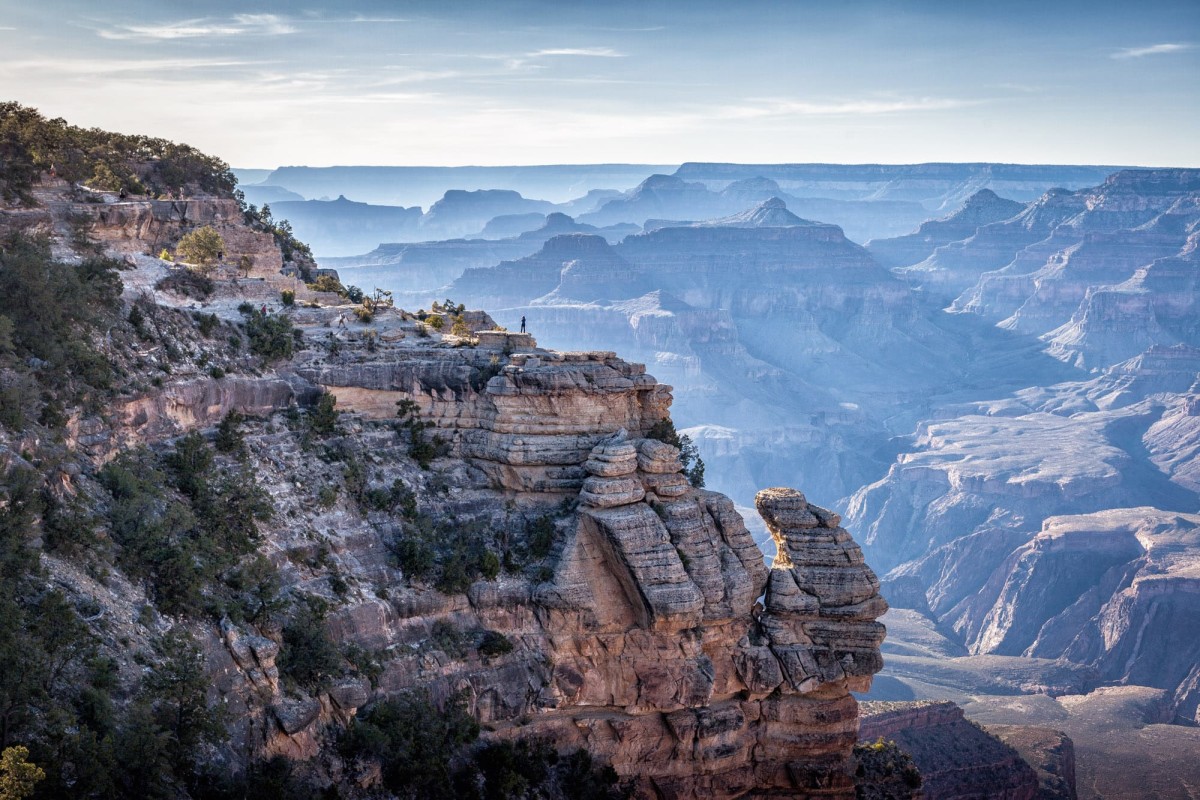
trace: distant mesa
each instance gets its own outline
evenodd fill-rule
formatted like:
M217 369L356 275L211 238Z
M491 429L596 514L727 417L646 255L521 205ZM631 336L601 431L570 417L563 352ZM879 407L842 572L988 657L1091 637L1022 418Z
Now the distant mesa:
M777 197L772 197L751 208L737 214L698 224L710 227L726 227L749 228L809 226L816 224L795 215L788 210L783 200Z
M981 226L1009 219L1025 210L1025 204L1000 197L990 189L982 189L974 194L956 211L939 219L926 221L913 233L888 239L872 240L865 245L874 257L887 267L900 267L918 263L929 257L938 247L970 237Z
M539 229L546 223L547 215L535 212L501 215L490 219L480 232L471 238L494 239L502 239L517 236L527 232Z
M307 199L300 194L280 186L262 185L247 185L239 187L248 203L259 206L277 203L283 201L302 201Z

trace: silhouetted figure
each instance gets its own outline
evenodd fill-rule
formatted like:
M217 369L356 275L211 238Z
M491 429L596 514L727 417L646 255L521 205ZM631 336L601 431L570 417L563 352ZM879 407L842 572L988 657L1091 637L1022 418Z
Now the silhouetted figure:
M525 334L526 330L526 317L522 316L520 323L520 332Z

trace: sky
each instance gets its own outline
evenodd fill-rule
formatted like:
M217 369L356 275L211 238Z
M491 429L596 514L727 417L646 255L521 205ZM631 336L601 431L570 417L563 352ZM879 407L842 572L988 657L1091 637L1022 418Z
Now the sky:
M414 2L180 2L176 0L0 0L0 99L16 100L77 124L184 141L240 167L359 165L483 165L623 162L673 164L685 161L895 163L982 161L1150 166L1200 166L1200 0L1119 2L936 1L872 2L653 0Z

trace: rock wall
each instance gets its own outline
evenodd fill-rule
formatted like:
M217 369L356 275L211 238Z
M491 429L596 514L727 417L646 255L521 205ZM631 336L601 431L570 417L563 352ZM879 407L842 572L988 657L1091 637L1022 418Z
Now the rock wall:
M501 737L549 735L560 747L581 746L634 782L642 797L854 796L848 761L857 731L857 705L849 691L866 689L879 667L884 627L874 620L886 610L873 575L837 515L809 504L800 492L778 488L759 493L758 503L780 551L771 571L728 497L690 487L674 447L642 437L668 410L671 390L610 353L552 353L527 346L494 365L495 349L431 346L401 347L384 358L341 366L314 363L297 367L298 373L337 394L339 407L372 421L394 418L397 399L412 399L449 447L450 456L484 476L473 485L487 487L472 503L549 502L564 496L579 499L548 581L477 582L464 599L406 593L408 603L368 601L337 615L334 625L342 637L384 647L448 614L504 633L521 646L498 663L447 663L433 673L410 665L389 670L380 681L385 691L423 685L443 697L467 687L471 709Z
M976 800L1033 800L1040 797L1038 775L1016 750L980 727L966 720L960 707L948 701L914 703L874 702L863 704L863 716L860 728L860 741L872 742L880 738L894 742L911 756L923 779L922 790L925 800L950 800L954 798L972 798Z

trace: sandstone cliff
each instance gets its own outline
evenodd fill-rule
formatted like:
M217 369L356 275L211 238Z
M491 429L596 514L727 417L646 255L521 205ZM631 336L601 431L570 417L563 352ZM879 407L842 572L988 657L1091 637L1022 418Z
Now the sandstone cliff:
M388 696L421 689L441 704L460 697L491 741L547 739L559 750L583 747L644 797L853 797L851 757L859 717L852 691L865 691L882 664L879 583L838 517L790 489L765 489L757 501L778 550L770 570L729 498L690 486L675 448L646 435L670 413L671 389L610 352L559 353L538 348L530 336L485 330L469 337L438 334L400 309L380 308L372 322L344 322L352 307L310 292L283 317L295 356L222 361L230 371L201 370L220 350L211 333L245 342L251 324L273 316L253 308L290 283L279 274L222 279L200 313L185 313L193 300L153 288L167 267L147 254L143 235L176 235L195 220L225 225L228 241L276 249L224 214L223 200L174 208L148 202L99 207L91 230L112 251L127 255L126 298L189 329L143 347L165 367L155 381L129 384L109 407L74 414L67 430L76 453L60 479L71 493L99 497L96 468L130 449L166 459L184 433L211 431L233 412L253 417L241 422L242 479L261 488L277 513L255 524L255 549L274 572L280 602L323 611L320 629L343 648L329 680L307 685L287 676L290 640L269 617L179 618L203 645L212 701L224 707L232 743L218 755L239 769L250 759L281 755L307 764L315 779L369 792L380 780L342 760L331 744L359 709ZM156 586L143 576L132 582L117 568L106 589L68 556L47 556L55 582L73 597L99 608L104 646L131 681L148 642L173 622L153 610ZM438 584L402 555L406 543L457 558L463 552L490 554L493 565L452 583L444 566ZM337 416L319 428L312 422L323 390L336 397ZM488 651L477 644L483 634L507 645ZM5 464L20 458L5 434Z

